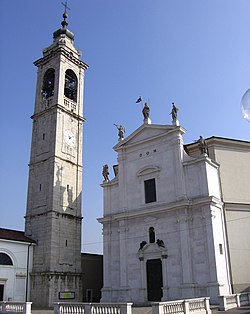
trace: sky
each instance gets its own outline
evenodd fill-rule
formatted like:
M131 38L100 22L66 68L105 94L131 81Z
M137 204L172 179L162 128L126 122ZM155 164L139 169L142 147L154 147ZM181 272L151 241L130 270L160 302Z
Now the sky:
M184 143L191 143L201 136L205 137L216 136L250 141L250 123L244 119L240 109L241 98L250 86L250 0L69 0L68 29L75 33L75 47L83 52L82 60L90 66L85 75L84 108L85 123L83 133L83 178L82 209L83 217L82 240L82 252L102 253L102 227L97 220L103 214L102 173L102 166L107 163L112 170L112 164L117 164L117 156L113 149L118 139L117 130L114 124L122 124L126 129L125 138L143 124L142 105L135 103L139 96L150 105L150 117L153 124L171 124L171 103L175 102L179 109L178 116L181 126L185 128ZM32 123L30 117L33 113L34 107L37 69L32 63L42 56L42 49L51 45L53 32L60 27L63 11L62 0L0 0L0 22L1 38L0 61L0 129L1 135L0 158L0 227L19 230L24 230L24 218L26 206Z

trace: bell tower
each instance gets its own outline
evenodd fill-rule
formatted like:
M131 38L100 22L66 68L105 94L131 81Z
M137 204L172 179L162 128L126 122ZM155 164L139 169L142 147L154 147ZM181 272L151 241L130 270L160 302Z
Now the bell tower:
M32 117L33 123L31 151L29 169L29 177L26 216L25 217L25 234L35 240L37 244L34 253L34 260L30 284L31 300L35 306L52 306L54 302L60 299L76 301L81 301L81 223L82 219L81 206L82 178L82 127L84 122L83 111L83 98L84 72L88 66L81 59L81 52L74 47L74 34L67 29L67 6L66 3L61 28L53 33L53 44L43 50L43 57L34 62L38 69L36 90L35 107Z

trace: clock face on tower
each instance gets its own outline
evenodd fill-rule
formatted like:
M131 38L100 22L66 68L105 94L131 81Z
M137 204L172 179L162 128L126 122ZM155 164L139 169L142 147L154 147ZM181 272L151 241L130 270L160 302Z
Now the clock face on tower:
M66 144L70 146L74 146L75 142L75 138L73 132L70 130L66 130L64 134L64 139Z

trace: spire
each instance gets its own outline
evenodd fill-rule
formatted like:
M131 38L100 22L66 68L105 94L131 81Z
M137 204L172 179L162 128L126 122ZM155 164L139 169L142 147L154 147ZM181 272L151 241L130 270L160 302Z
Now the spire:
M53 38L55 39L59 37L61 35L65 35L71 39L72 40L74 40L74 34L67 29L68 24L67 20L68 16L67 10L71 10L70 9L67 4L67 0L66 0L64 4L62 1L62 5L63 5L65 9L64 10L63 17L63 21L61 23L62 27L53 33Z

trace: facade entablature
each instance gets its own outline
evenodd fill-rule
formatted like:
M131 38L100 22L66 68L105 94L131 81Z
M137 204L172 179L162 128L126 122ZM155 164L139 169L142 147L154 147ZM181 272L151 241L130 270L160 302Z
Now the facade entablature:
M191 200L190 201L190 205L194 207L198 206L200 207L208 205L211 205L220 208L222 208L223 204L223 202L218 198L214 196L206 196L204 197L200 197L194 198Z
M218 163L206 156L201 155L201 156L196 158L192 157L189 158L191 159L183 161L183 166L189 167L188 166L197 164L206 162L208 164L216 168L219 168L219 163Z
M188 199L180 201L169 203L165 203L154 205L146 206L139 208L135 208L128 210L120 212L109 214L101 218L98 218L98 221L102 223L108 223L111 221L117 221L125 219L133 219L139 217L145 217L145 215L156 215L168 212L176 212L176 210L179 210L179 214L181 212L185 213L187 209L188 210L192 210L198 207L201 208L205 206L213 206L221 209L223 206L223 202L219 199L215 197L211 196L205 197L199 197L192 199Z

